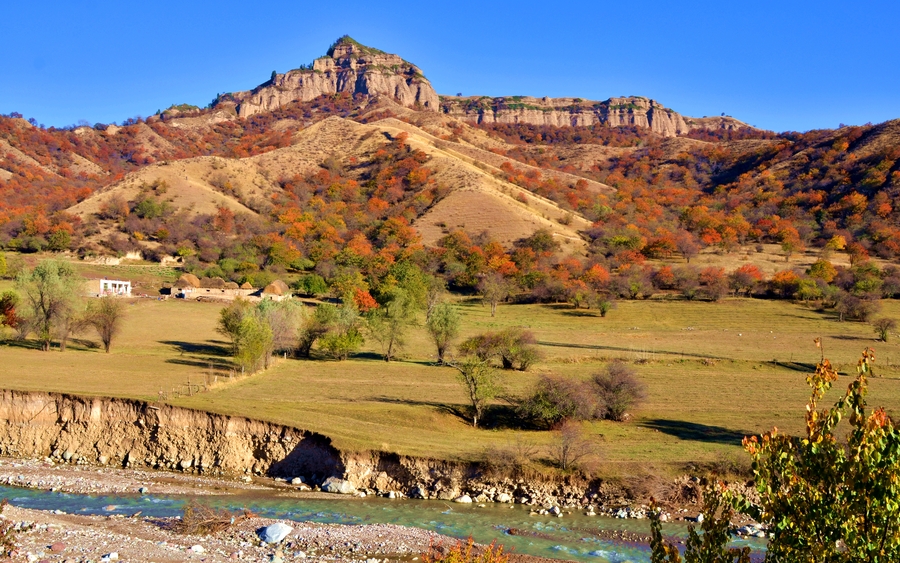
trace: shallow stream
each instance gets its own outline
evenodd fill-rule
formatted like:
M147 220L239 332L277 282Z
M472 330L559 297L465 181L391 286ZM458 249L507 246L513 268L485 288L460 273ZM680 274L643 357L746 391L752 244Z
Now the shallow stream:
M200 501L211 506L236 510L247 507L263 517L323 523L358 524L386 523L417 527L462 539L471 536L478 543L489 543L494 540L517 553L553 558L599 563L649 563L649 547L639 541L611 539L616 532L649 536L649 521L591 517L576 513L559 518L550 516L530 516L528 508L517 505L488 505L483 508L443 501L391 500L380 498L356 499L308 499L288 498L256 494L250 495L226 496L203 496ZM140 511L145 516L167 517L180 515L188 497L145 495L80 495L0 486L0 498L6 497L12 505L43 510L58 510L75 514L115 514L130 515ZM664 524L664 533L674 538L685 539L688 526L679 523ZM750 545L761 560L763 540L737 540L734 545Z

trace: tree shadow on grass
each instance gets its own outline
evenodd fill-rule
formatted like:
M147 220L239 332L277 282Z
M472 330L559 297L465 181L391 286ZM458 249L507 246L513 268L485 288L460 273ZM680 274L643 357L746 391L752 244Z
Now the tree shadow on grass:
M871 336L863 336L841 335L832 335L827 338L838 340L853 341L866 341L870 342L876 339Z
M221 372L229 372L235 367L229 362L225 362L225 361L213 358L199 358L181 357L179 358L173 358L165 360L166 363L195 367L205 369L212 369Z
M633 347L612 346L588 344L564 343L538 340L537 344L543 346L583 349L618 351L622 352L646 354L663 354L675 356L708 359L727 360L731 358L706 354L700 354L681 351L664 350L656 349L637 349Z
M166 340L159 343L172 346L183 354L196 354L212 356L229 357L231 354L230 346L226 343L219 341L210 340L200 343L195 342L173 341Z
M515 405L494 404L487 407L483 416L479 421L479 428L486 429L536 429L532 426L524 423L517 414ZM409 399L403 399L392 397L380 396L376 397L370 397L365 400L390 404L399 404L403 405L428 407L458 418L468 424L472 423L471 412L467 405L450 404L431 401L421 401Z
M599 318L602 316L599 311L593 310L584 310L570 309L568 310L564 310L561 314L565 316L578 317L584 317Z
M394 404L412 406L428 407L469 421L469 414L467 409L461 405L456 405L431 401L422 401L410 399L403 399L394 397L381 396L369 397L364 400L389 404Z
M774 367L779 367L808 374L814 372L816 368L816 364L803 362L785 362L774 360L768 363Z
M11 347L27 349L41 350L41 342L34 340L21 340L12 338L14 339L3 340L0 344Z
M743 438L751 433L714 426L684 421L661 419L653 419L639 423L643 427L659 431L684 440L733 445L741 445Z

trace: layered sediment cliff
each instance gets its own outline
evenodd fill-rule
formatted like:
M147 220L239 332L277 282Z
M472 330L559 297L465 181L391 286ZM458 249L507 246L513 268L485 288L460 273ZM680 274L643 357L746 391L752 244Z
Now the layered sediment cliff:
M724 129L736 129L750 127L746 124L727 116L696 118L686 117L652 100L641 97L611 98L602 102L598 102L573 98L541 98L518 96L496 98L482 97L463 97L441 96L441 112L454 117L476 123L521 123L537 125L568 126L585 126L600 125L609 127L634 126L648 129L665 136L674 136L684 134L695 128Z
M275 109L295 101L310 101L322 95L341 93L357 94L369 96L384 95L392 97L404 106L433 111L439 111L439 97L419 68L398 56L367 47L345 36L337 41L328 51L327 55L315 60L311 68L301 68L282 74L276 74L267 82L250 91L232 93L219 98L219 102L230 101L236 103L239 116L246 117Z
M585 498L591 486L589 482L571 478L566 481L525 482L504 477L486 477L476 464L415 458L384 452L347 453L338 451L326 436L278 424L126 399L84 397L51 393L10 391L0 391L0 455L30 458L50 458L60 463L169 470L197 474L230 476L261 475L286 478L303 477L306 482L318 484L331 477L347 480L355 488L385 493L392 491L413 497L452 499L465 492L484 501L510 502L513 498L535 504L551 501L575 503Z

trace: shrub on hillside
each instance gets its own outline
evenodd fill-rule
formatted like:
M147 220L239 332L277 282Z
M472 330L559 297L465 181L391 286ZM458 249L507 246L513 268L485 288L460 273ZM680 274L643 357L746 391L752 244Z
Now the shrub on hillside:
M614 361L608 365L604 371L595 375L592 379L599 403L603 406L604 418L615 421L621 421L626 419L627 411L645 398L645 387L637 378L634 370L620 361Z
M532 332L518 327L511 327L496 333L489 332L469 338L459 345L459 349L463 354L473 355L486 362L499 360L502 368L525 371L541 357L536 345L536 340Z
M588 381L578 381L554 376L542 375L530 394L520 401L516 409L517 414L523 423L541 428L555 427L567 421L581 421L597 419L606 419L620 421L627 419L627 411L643 399L645 394L643 385L636 377L634 370L620 361L614 361Z
M549 428L567 419L586 420L597 418L602 415L604 409L598 402L595 394L590 383L574 381L563 377L548 375L542 375L531 394L519 403L516 410L520 419L538 427Z

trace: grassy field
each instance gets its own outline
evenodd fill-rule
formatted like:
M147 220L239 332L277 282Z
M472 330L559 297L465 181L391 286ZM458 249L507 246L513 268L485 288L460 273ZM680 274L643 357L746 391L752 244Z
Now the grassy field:
M607 473L659 466L675 467L739 456L741 436L777 427L791 431L800 431L807 392L804 376L820 357L812 339L822 336L827 356L849 375L863 347L876 347L881 378L871 380L870 403L885 406L892 414L900 412L900 344L875 342L870 325L837 321L831 316L779 300L729 299L717 304L662 300L623 302L605 318L563 305L501 305L495 318L477 301L461 301L466 336L518 324L535 332L545 358L529 372L503 372L504 385L511 396L524 393L543 372L585 379L615 358L631 363L649 389L647 398L628 423L595 422L586 426L586 431L598 437L598 453ZM495 421L493 428L473 430L461 415L466 399L452 369L433 366L432 349L421 327L411 330L403 361L384 363L372 346L347 362L280 359L265 373L231 379L227 343L214 331L220 304L140 299L129 305L124 330L108 355L90 345L88 334L64 353L43 353L15 342L0 346L0 387L65 392L156 400L163 391L171 404L265 419L318 431L331 437L338 447L350 450L378 449L439 458L480 459L488 448L509 448L521 442L545 447L555 439L553 433L517 430ZM900 318L900 302L887 301L882 314ZM187 396L188 382L194 387L208 385L206 391ZM831 397L844 390L850 378L841 378Z

